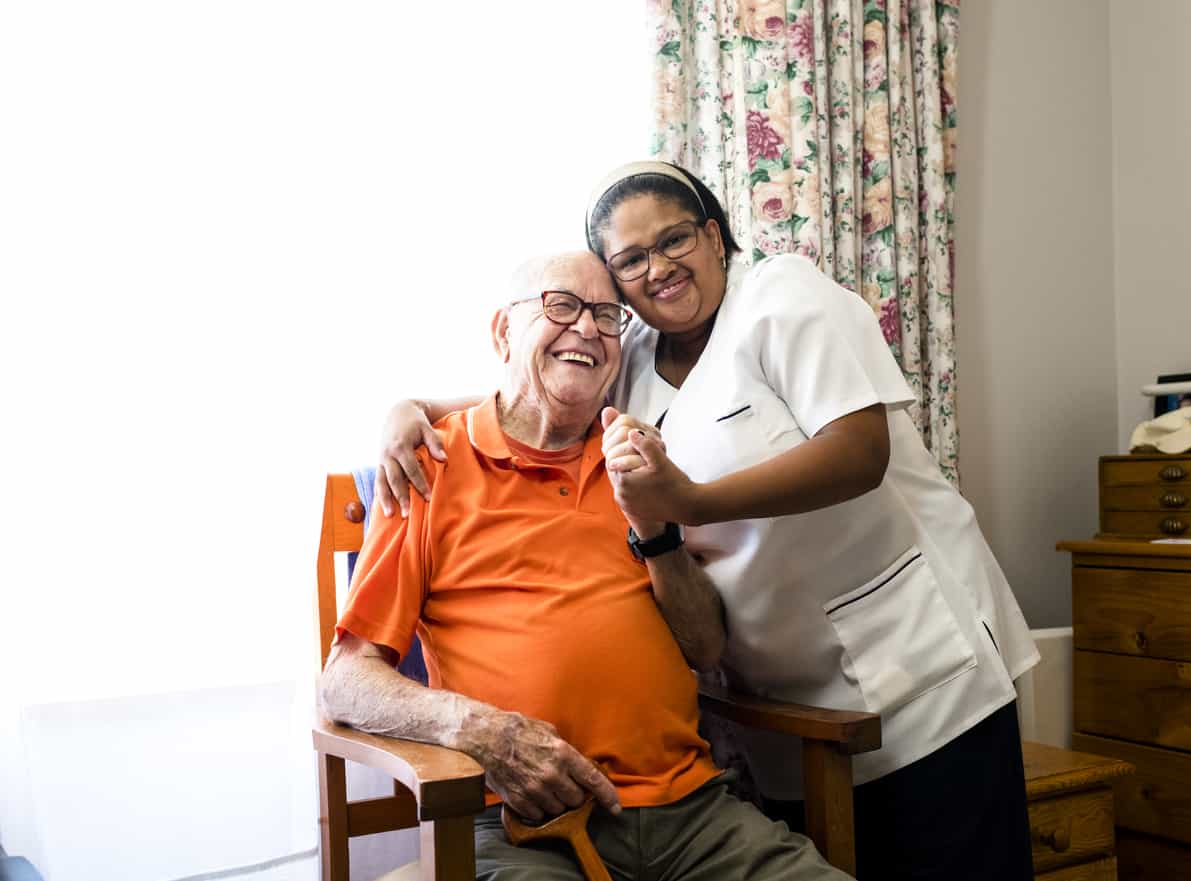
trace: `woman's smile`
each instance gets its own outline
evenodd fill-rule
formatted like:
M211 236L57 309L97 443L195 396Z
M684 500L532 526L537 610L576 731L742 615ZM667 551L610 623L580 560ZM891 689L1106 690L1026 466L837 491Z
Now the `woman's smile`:
M674 300L683 294L689 286L691 279L689 274L682 273L667 280L653 290L650 295L656 300L665 301Z

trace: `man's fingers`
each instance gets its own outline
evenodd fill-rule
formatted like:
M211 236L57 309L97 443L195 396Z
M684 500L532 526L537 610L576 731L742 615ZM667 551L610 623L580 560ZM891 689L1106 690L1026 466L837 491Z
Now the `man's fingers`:
M569 776L556 780L553 789L553 794L562 805L562 810L569 810L579 806L586 800L586 789Z
M605 460L609 460L626 455L637 455L637 451L627 437L620 442L607 447L604 451Z
M505 794L504 801L520 818L531 823L536 823L544 818L543 812L534 801L522 795L510 792Z
M611 473L625 473L633 471L645 466L645 460L636 452L621 454L607 460L606 468Z
M639 429L619 429L607 434L606 432L602 447L605 458L609 459L628 453L635 453L636 451L632 436L642 434ZM665 444L654 430L650 429L644 432L645 436L653 439L661 451L665 452Z
M630 434L630 442L635 450L641 455L647 466L652 467L661 463L666 455L660 439L640 431L635 431Z
M555 792L547 788L543 788L531 794L534 799L538 808L545 817L554 817L563 813L568 809L566 804L558 798Z
M579 780L594 797L597 802L606 810L614 815L620 813L622 809L615 787L599 767L583 757L582 762L582 768L576 772Z

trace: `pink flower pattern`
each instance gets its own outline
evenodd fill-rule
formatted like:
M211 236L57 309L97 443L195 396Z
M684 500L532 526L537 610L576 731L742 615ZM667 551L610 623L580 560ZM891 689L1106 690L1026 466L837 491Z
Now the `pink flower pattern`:
M767 117L759 111L749 110L746 120L747 130L747 145L750 170L755 168L757 160L761 158L772 159L780 159L783 142L781 136L770 127Z
M934 19L903 2L891 13L885 0L786 0L784 20L771 0L749 8L766 12L747 21L748 32L710 0L649 0L648 15L658 49L655 60L657 102L653 152L697 172L725 204L734 232L751 230L751 240L740 243L755 258L791 252L807 255L840 283L863 294L876 310L880 327L919 401L910 411L946 475L958 480L952 293L954 273L954 173L944 159L954 155L956 116L954 76L960 0L934 0ZM757 187L788 186L792 201L787 207ZM852 36L864 33L863 43L855 46Z

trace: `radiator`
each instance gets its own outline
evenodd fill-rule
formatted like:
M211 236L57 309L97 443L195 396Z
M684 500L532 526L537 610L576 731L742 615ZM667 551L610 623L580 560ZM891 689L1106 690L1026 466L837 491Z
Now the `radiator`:
M1019 722L1023 739L1070 749L1072 728L1072 628L1064 627L1030 631L1042 656L1040 662L1017 680Z

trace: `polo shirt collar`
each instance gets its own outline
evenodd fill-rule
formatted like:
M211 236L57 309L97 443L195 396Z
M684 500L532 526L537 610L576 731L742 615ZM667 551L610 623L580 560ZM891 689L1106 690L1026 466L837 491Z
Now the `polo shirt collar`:
M508 460L513 458L513 454L509 447L499 423L497 404L498 395L494 393L478 405L468 410L466 414L468 437L473 447L489 459L498 460ZM597 416L588 432L585 444L584 456L594 455L596 462L603 460L602 445L602 427Z

